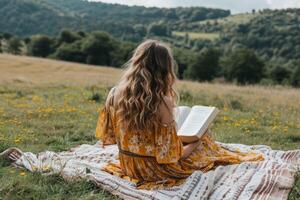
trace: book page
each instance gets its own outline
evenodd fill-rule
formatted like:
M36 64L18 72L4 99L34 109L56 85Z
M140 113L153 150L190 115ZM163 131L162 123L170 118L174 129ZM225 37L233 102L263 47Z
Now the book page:
M191 110L187 118L179 129L177 134L180 136L196 136L201 137L205 132L209 125L214 119L218 113L218 109L214 107L200 106L194 106Z
M186 119L191 110L191 108L187 106L180 106L175 108L174 109L174 115L178 130L179 128L180 130L180 128Z

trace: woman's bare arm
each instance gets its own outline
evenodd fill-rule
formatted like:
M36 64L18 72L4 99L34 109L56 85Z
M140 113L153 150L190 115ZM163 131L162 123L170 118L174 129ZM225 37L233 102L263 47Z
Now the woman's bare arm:
M164 99L165 103L166 104L162 103L159 109L159 111L161 114L161 122L165 124L169 124L169 123L173 122L173 110L174 106L173 102L169 97L165 97ZM188 144L183 147L183 152L182 159L184 159L188 157L199 144L200 142L200 140L197 141L192 143L190 143Z
M183 147L183 154L181 158L182 159L186 159L193 151L200 143L200 140L197 141L192 143L190 143L188 144Z

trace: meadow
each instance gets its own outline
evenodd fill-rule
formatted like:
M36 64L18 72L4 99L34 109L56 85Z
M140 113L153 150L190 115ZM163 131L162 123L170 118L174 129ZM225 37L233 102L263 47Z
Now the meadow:
M212 20L210 19L197 22L193 22L193 24L204 24L211 23L211 24L215 23L215 21L219 24L223 25L227 25L231 23L232 24L245 24L249 22L252 19L259 15L259 13L239 13L241 14L236 14L228 16L229 17L221 18L216 20Z
M118 80L121 75L121 70L108 67L98 67L51 60L0 54L0 152L9 147L15 146L25 151L31 151L37 153L44 150L63 151L84 143L92 144L96 142L94 135L99 110L102 106L109 90ZM239 86L227 84L220 84L198 83L186 81L179 81L177 87L180 97L180 105L187 105L201 104L216 106L222 111L212 127L214 137L217 141L233 143L256 144L263 144L268 145L275 149L287 150L300 148L300 90L286 87ZM81 199L85 200L92 199L115 199L117 198L90 183L83 180L78 182L67 183L59 176L45 176L29 173L24 170L11 167L6 159L0 159L0 200L13 199ZM290 200L300 199L300 173L289 196Z
M219 33L209 33L193 32L186 32L174 31L173 30L172 35L176 36L185 37L187 34L190 39L196 39L209 40L213 41L219 38Z

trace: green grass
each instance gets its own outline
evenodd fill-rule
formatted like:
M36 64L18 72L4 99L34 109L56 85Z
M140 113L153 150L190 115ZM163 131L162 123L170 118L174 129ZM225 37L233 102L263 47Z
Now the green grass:
M121 72L111 68L97 67L43 59L5 55L0 55L0 152L9 147L15 146L25 151L31 151L35 153L47 150L56 151L63 151L84 143L93 144L97 141L94 136L98 114L98 110L103 104L110 86L116 83ZM241 87L233 85L200 83L180 81L178 85L180 96L180 104L189 105L199 104L216 106L222 110L212 127L215 139L222 142L253 144L263 144L268 145L275 149L287 150L292 149L299 149L300 143L300 90L283 87L270 87L253 86ZM81 199L85 200L92 199L114 199L117 198L90 183L83 180L78 182L68 183L58 176L43 176L11 167L8 161L0 159L0 200L63 199ZM291 200L300 199L300 174L299 174L289 198Z
M209 33L193 32L185 32L173 31L172 34L176 36L185 37L185 36L187 33L190 39L195 39L210 40L212 41L218 39L219 37L219 33Z
M36 153L45 150L62 151L83 143L95 143L94 132L98 115L97 111L101 106L109 88L98 86L87 87L81 86L35 86L26 87L19 85L17 86L0 86L0 93L0 151L12 146L16 146L26 151L32 151ZM181 103L191 105L195 104L214 105L220 107L222 111L212 128L217 140L225 142L238 142L248 144L267 144L276 149L296 149L300 143L299 127L300 110L294 110L270 107L265 112L258 108L250 108L244 104L242 100L230 95L226 100L218 98L212 93L197 95L186 89L180 89ZM0 179L1 183L0 190L0 199L109 199L116 198L91 184L84 181L73 183L66 183L61 177L55 176L46 177L38 174L34 174L10 167L7 161L0 160ZM299 190L299 177L289 199L296 199L300 197ZM91 100L96 97L98 102Z
M11 146L16 146L26 151L32 151L36 153L45 150L60 151L67 150L77 145L85 143L91 144L95 143L94 133L97 116L97 110L103 101L102 95L106 94L106 88L96 87L97 93L90 87L75 87L71 88L62 86L50 87L8 87L0 86L0 152ZM75 183L66 183L61 177L55 176L46 177L10 167L8 161L0 160L0 200L11 199L87 199L116 199L114 197L96 186L83 180ZM97 102L92 100L98 94Z
M32 199L36 200L41 199L58 199L56 200L65 199L79 200L84 199L84 200L107 199L117 199L108 193L100 189L95 185L89 182L82 180L75 183L66 183L62 178L56 175L48 176L43 176L39 174L28 174L21 176L20 174L20 170L14 169L10 167L0 167L1 176L0 174L1 182L1 194L0 199L6 200L15 200Z

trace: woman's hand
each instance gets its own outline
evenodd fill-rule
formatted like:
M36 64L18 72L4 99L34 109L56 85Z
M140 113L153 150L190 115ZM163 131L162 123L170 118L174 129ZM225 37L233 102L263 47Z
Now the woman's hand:
M186 159L193 151L201 142L200 140L197 141L192 143L186 144L188 145L183 146L183 154L181 158L182 159Z

